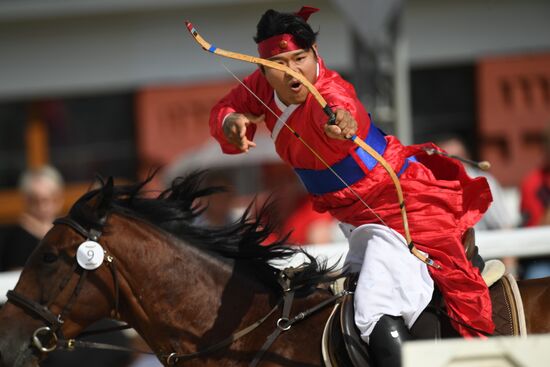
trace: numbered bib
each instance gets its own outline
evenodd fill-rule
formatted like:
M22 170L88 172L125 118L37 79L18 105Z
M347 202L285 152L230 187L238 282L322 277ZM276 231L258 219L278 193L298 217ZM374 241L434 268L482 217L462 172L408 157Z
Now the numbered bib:
M96 269L103 263L104 257L104 251L101 245L94 241L85 241L79 246L77 250L76 257L78 264L83 268L87 270L92 270Z

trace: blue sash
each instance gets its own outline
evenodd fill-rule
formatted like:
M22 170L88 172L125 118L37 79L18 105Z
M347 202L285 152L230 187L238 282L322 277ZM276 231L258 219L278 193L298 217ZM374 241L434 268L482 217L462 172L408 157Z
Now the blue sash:
M333 171L346 182L344 184L330 169L318 170L303 169L297 168L295 170L309 193L319 195L340 190L346 187L346 184L352 185L367 175L350 154L348 156L331 166ZM387 144L384 133L375 126L372 123L365 141L369 145L379 154L383 156ZM378 163L375 158L358 146L354 151L370 172ZM406 160L398 174L399 177L408 167L410 161L416 161L415 157L411 157Z

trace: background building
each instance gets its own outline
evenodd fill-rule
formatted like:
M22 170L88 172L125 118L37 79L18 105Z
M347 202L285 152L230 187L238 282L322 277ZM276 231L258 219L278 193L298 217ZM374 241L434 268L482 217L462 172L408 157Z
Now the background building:
M0 224L15 220L21 205L15 190L18 174L26 167L50 163L59 168L68 181L67 204L88 187L95 173L131 180L144 176L152 167L165 166L171 174L202 162L214 143L208 136L207 117L212 103L236 83L220 65L220 61L241 77L252 71L256 66L216 58L201 51L189 36L183 22L190 19L205 38L223 48L255 55L252 38L258 18L268 8L292 11L304 4L298 1L222 0L83 0L67 2L60 0L0 0ZM452 132L464 136L477 158L491 159L498 179L513 188L527 171L538 164L539 134L550 119L550 2L544 0L382 1L309 0L308 4L323 9L309 20L320 31L319 46L326 63L354 83L376 121L408 143L426 141L441 133ZM237 167L235 178L243 194L261 189L257 165L273 162L272 152L262 150L262 158L249 158L249 165L237 156L223 162L225 167Z

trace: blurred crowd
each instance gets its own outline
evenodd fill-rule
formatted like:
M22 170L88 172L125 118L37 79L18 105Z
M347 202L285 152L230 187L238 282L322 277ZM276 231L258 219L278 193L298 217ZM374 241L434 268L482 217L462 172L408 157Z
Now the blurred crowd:
M225 190L203 199L202 205L206 208L200 217L196 219L196 224L202 226L221 226L226 225L238 219L250 203L254 201L254 208L259 208L268 201L273 202L276 206L276 210L272 211L273 221L279 224L275 232L266 242L288 235L288 243L295 245L319 244L340 242L343 238L336 223L328 213L319 213L315 211L304 187L291 169L281 164L263 166L262 173L263 191L253 196L240 194L232 176L225 171L208 170L204 186L221 186ZM0 235L0 272L23 268L26 260L41 239L52 226L53 220L62 214L64 182L62 176L54 167L46 166L28 170L21 174L18 187L24 202L24 209L15 224L1 228ZM529 227L550 224L550 132L547 132L544 149L546 159L544 164L527 175L518 189L520 200L516 209L510 201L496 178L490 173L470 165L464 164L468 174L475 177L482 176L488 180L494 200L491 206L480 222L476 226L476 230L488 230L509 229L517 227ZM459 137L450 135L435 139L437 144L450 154L470 159L470 154L464 143ZM539 273L529 271L530 261L523 261L518 268L518 277L529 278ZM539 259L537 268L547 263ZM509 263L510 270L514 267L514 263Z
M0 272L21 269L26 260L42 238L51 227L54 219L62 214L64 182L60 173L53 167L45 166L23 172L19 182L19 190L24 201L24 209L16 224L3 228L0 232ZM288 235L288 242L295 245L317 244L340 242L343 238L335 221L326 213L316 213L303 186L292 170L281 164L264 168L265 191L255 197L257 208L268 200L276 204L276 220L279 224L276 232L266 242ZM545 160L543 164L525 177L519 189L520 196L519 213L515 213L506 202L504 192L497 179L490 174L470 166L465 167L470 175L486 177L492 190L494 203L476 228L480 230L508 229L520 226L550 225L550 128L546 135L544 148ZM223 226L238 219L253 198L240 195L231 177L222 172L210 171L206 177L205 185L226 187L224 191L203 199L206 209L196 221L197 226ZM154 357L137 355L116 351L79 350L71 353L55 352L41 365L46 366L114 366L151 367L160 365ZM513 258L504 259L509 272L522 279L550 276L550 257L517 260ZM142 349L147 348L139 337L121 332L115 332L91 338L97 341ZM437 140L437 144L450 154L470 158L464 143L457 136L448 136ZM110 320L102 320L96 327L110 326L117 323ZM519 223L513 218L521 218Z

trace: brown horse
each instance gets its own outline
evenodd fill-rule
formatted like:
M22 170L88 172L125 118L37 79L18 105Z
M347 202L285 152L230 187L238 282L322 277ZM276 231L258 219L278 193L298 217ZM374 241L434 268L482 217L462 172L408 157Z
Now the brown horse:
M77 201L66 218L58 220L29 260L14 291L8 294L9 301L0 311L0 367L35 367L56 340L74 337L94 321L111 316L126 322L135 328L165 365L208 366L246 366L254 359L261 359L261 366L322 366L320 338L331 307L325 307L335 298L318 284L327 280L330 269L309 256L304 270L290 280L279 270L269 264L270 260L287 258L301 251L283 245L284 240L268 246L261 245L273 229L269 219L269 207L261 211L257 220L246 220L246 213L240 221L223 228L199 228L192 223L201 210L193 204L197 198L215 192L216 188L200 188L202 175L196 174L178 182L156 199L148 199L140 195L141 186L115 187L110 180L101 188L86 194ZM524 300L529 332L537 333L550 332L550 280L523 282L520 287ZM84 270L75 260L77 249L86 240L98 242L104 251L105 259L94 270ZM308 315L287 330L287 320L303 311ZM88 253L88 259L92 263L93 253ZM289 293L295 296L291 307L291 302ZM269 339L274 342L264 344Z
M196 199L216 190L200 188L201 175L192 175L153 200L138 196L141 187L113 187L110 182L98 190L86 194L72 207L68 217L56 223L27 262L17 286L0 312L0 366L34 367L43 355L33 342L33 335L37 329L47 326L60 338L74 337L96 320L112 315L132 325L164 364L173 363L195 366L245 366L254 358L266 339L277 327L276 323L281 316L281 298L283 293L279 281L281 272L269 264L269 260L286 258L300 252L276 242L270 246L260 246L272 230L267 208L260 213L258 220L249 221L245 219L223 228L201 228L191 223L201 210L193 205ZM331 308L324 308L283 333L273 343L262 358L262 365L293 366L317 366L321 365L319 337ZM293 281L292 288L298 288L290 316L305 310L332 296L327 290L315 290L327 272L312 259L306 271ZM99 242L105 251L105 262L96 269L86 271L76 265L75 254L79 245L89 238ZM184 362L185 358L168 358L171 354L184 355L208 348L263 318L267 318L252 331L229 345ZM47 330L41 329L39 339L52 339ZM49 340L43 340L43 351L49 347Z

